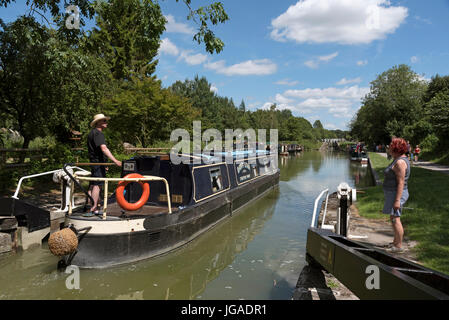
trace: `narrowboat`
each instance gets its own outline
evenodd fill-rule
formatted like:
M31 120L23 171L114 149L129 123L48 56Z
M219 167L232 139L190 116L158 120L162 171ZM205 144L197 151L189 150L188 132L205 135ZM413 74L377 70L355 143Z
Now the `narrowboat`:
M300 147L298 144L289 144L288 147L288 151L289 153L293 153L302 151L301 145Z
M60 267L75 265L82 268L103 268L137 261L165 254L182 246L234 214L243 207L276 187L279 182L279 171L277 163L277 155L264 150L249 150L232 153L216 153L212 155L197 154L183 155L191 160L176 164L169 155L147 156L138 156L122 162L121 178L102 178L105 182L104 189L108 189L108 182L120 180L119 186L113 196L105 198L103 211L93 216L86 215L86 208L70 208L65 220L64 228L60 232L71 229L78 239L75 250L62 256L59 262ZM81 187L80 181L96 179L66 170L67 175L71 177L73 183ZM136 203L140 203L141 207L136 208Z
M278 147L278 151L279 155L283 156L287 156L289 155L288 146L289 145L281 144Z
M362 163L363 164L367 164L368 162L368 157L367 153L363 150L359 152L355 151L357 150L357 145L354 145L349 148L349 152L351 161L358 161Z

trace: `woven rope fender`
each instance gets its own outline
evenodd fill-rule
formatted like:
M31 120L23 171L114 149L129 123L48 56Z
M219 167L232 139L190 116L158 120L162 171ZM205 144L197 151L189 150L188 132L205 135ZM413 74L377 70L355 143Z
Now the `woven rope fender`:
M54 255L59 257L62 256L67 255L73 252L77 249L78 243L78 239L75 233L69 228L65 228L52 234L51 234L48 240L48 245L50 250Z

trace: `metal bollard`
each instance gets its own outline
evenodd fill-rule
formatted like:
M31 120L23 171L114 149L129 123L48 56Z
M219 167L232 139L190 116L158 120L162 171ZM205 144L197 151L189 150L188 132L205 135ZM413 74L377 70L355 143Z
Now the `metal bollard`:
M339 206L337 216L336 233L343 236L347 237L348 233L349 223L349 207L352 203L352 202L356 201L356 189L352 189L347 183L343 182L337 188L337 194L339 201Z

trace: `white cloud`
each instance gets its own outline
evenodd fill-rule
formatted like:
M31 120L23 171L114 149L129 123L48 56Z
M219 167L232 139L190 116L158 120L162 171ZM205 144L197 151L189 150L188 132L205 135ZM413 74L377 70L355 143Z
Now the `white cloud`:
M368 64L368 61L366 60L359 60L358 62L357 60L357 65L360 66L364 66Z
M300 81L289 81L291 80L287 78L287 79L280 80L276 82L275 83L275 84L282 85L290 86L294 86L300 83L298 82Z
M329 55L325 56L321 56L317 59L320 61L328 62L332 60L336 57L338 56L338 52L336 52Z
M314 69L318 68L321 63L327 63L329 62L338 56L338 52L337 52L324 56L320 56L315 59L306 61L304 64L308 67Z
M286 97L281 95L282 94L276 94L275 101L276 99L276 103L281 104L288 104L294 102L294 100L287 98Z
M211 85L210 90L211 92L218 93L218 89L215 85Z
M410 60L412 64L413 63L417 63L419 60L420 59L416 56L412 56Z
M162 53L163 53L175 56L179 55L180 51L175 44L174 44L167 38L163 38L159 50L160 55Z
M431 79L424 76L426 75L424 74L420 75L418 75L418 79L419 81L423 81L428 83L431 82Z
M222 60L205 64L205 67L208 69L213 70L220 74L223 74L228 76L239 75L267 75L275 73L277 70L277 65L268 59L263 59L259 60L250 60L240 63L229 66L226 66L226 61Z
M336 125L329 123L327 123L323 125L324 128L328 130L334 130L339 129Z
M310 88L299 90L288 90L281 94L277 94L275 100L278 104L279 110L288 109L294 112L304 115L314 113L318 111L324 111L337 118L351 118L356 110L360 105L361 100L371 89L363 87L361 88L356 85L355 86L342 88Z
M318 68L319 64L317 61L311 60L309 60L304 63L307 67L314 69Z
M159 54L166 54L174 56L178 56L178 61L181 60L185 61L188 65L198 65L203 63L207 61L208 56L203 54L193 54L191 50L181 50L173 43L167 38L163 38L159 50Z
M193 52L190 50L185 50L187 51L182 51L179 57L179 59L180 59L184 60L187 64L192 65L198 65L203 63L207 61L208 58L207 55L201 54L190 54Z
M362 82L362 79L359 77L352 79L348 79L344 78L337 82L336 84L339 85L345 85L354 83L358 83Z
M174 17L172 15L168 15L164 17L168 20L165 26L166 30L166 32L173 33L180 33L189 35L193 35L195 33L194 29L186 24L176 22Z
M268 102L264 103L264 104L261 109L265 110L269 110L270 108L274 103L272 102Z
M418 21L425 23L429 25L433 24L432 23L432 21L428 19L420 17L421 16L415 16L414 18Z
M310 88L299 90L288 90L283 94L290 97L294 97L302 99L315 98L320 98L327 97L332 98L355 99L359 99L364 96L369 92L369 88L360 88L357 86L351 86L353 87L337 88L327 88L323 89L317 88L312 89Z
M278 41L294 41L298 43L328 43L351 44L367 44L379 39L383 39L389 34L394 33L399 26L403 23L408 15L408 9L401 6L392 6L388 0L302 0L289 7L287 11L271 21L272 28L271 38Z

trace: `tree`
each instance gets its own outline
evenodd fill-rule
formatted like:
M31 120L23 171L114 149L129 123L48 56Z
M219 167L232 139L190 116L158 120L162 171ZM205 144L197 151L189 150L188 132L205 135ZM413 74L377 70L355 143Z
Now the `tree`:
M433 132L440 142L442 149L446 150L449 145L448 141L449 139L449 76L442 77L438 75L435 75L429 84L427 90L424 95L424 111L425 113L423 119L425 120L427 129L426 134L430 136Z
M316 129L323 129L323 126L320 120L316 120L313 124L313 128Z
M426 113L429 118L432 125L434 131L438 137L440 141L444 142L446 148L449 146L448 139L449 141L449 88L437 93L426 105Z
M207 52L212 53L218 53L223 50L224 44L222 40L215 35L211 28L210 24L215 25L226 22L229 18L221 2L215 2L209 5L200 7L196 9L191 7L191 0L182 0L188 9L189 13L186 19L193 20L198 26L197 32L192 39L200 44L204 42ZM27 0L26 4L30 7L30 12L44 17L41 11L44 13L49 10L54 18L59 21L59 25L64 32L71 33L71 31L64 27L64 23L60 23L67 18L67 14L61 14L60 10L62 2L61 0ZM76 5L80 10L81 25L83 22L83 17L91 19L95 14L95 8L103 2L98 0L93 1L87 0L71 0L69 4ZM12 2L16 2L16 0L0 0L0 7L6 6ZM115 5L123 0L108 0L107 3ZM158 1L143 1L150 2L154 5L158 5ZM178 3L180 0L176 0Z
M198 26L198 32L194 35L193 39L198 42L198 44L204 43L206 47L206 51L212 54L215 50L216 53L222 52L224 45L223 41L219 38L215 36L214 32L209 28L208 24L209 20L213 25L226 22L229 18L221 2L216 2L209 5L210 6L201 7L195 10L190 7L191 0L182 0L186 5L189 9L190 12L187 18L196 22ZM180 0L175 0L178 2Z
M188 98L192 104L192 106L202 111L202 115L201 120L203 129L214 128L219 130L224 129L222 126L223 121L222 114L219 109L219 103L223 103L223 101L219 102L219 99L216 99L216 94L211 89L211 85L205 77L199 78L197 75L194 80L177 81L169 88L173 93Z
M111 116L109 134L113 141L118 144L125 141L133 144L137 144L146 147L156 141L169 140L171 131L178 128L186 128L191 127L192 121L196 118L200 116L200 111L192 107L188 100L175 94L171 90L161 88L161 82L149 77L141 79L136 78L126 82L117 82L113 92L105 97L101 104L102 109L106 113Z
M36 137L55 133L62 139L80 119L86 116L86 112L95 102L103 85L104 74L101 62L96 58L84 53L78 48L72 48L59 38L55 32L42 26L32 17L21 17L14 22L3 26L0 32L0 91L0 113L10 115L13 120L13 126L24 137L23 148L27 148L31 140Z
M124 79L128 80L133 77L147 77L152 75L155 71L157 61L153 61L157 54L160 44L160 37L165 29L164 25L166 21L158 4L150 0L119 0L121 1L103 2L105 1L95 2L96 20L96 25L89 38L91 43L90 47L92 51L99 55L109 63L112 75L114 79Z
M449 89L449 76L441 76L437 74L436 76L432 77L432 78L424 95L423 98L424 103L429 103L438 93L447 89Z
M402 65L391 68L380 75L372 82L370 91L362 101L362 106L357 113L355 118L350 123L351 133L355 136L369 144L376 143L383 143L388 144L392 136L404 136L405 133L404 128L418 121L423 116L422 101L423 94L426 89L426 83L420 80L418 75L414 72L406 65Z

